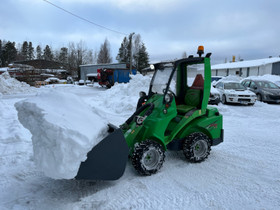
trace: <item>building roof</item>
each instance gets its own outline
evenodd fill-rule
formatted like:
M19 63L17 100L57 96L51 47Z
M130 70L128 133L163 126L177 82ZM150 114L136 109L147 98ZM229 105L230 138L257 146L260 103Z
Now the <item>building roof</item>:
M268 64L279 62L280 62L280 57L274 57L270 58L260 59L255 60L241 61L237 62L227 63L212 65L211 68L212 70L223 69L231 69L240 68L255 67L262 66Z
M14 62L14 64L24 64L32 66L37 69L65 69L65 68L62 63L54 61L45 60L41 59L36 59L34 60L17 61Z
M0 72L4 72L8 70L8 67L3 67L5 68L0 68Z
M95 66L113 66L126 65L126 66L129 64L123 63L109 63L107 64L88 64L80 65L80 67L84 67Z

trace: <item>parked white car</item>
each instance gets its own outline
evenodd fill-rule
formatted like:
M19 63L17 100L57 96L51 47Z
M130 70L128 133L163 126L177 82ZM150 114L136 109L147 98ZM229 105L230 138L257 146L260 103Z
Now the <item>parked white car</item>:
M217 104L221 101L220 99L220 95L218 90L211 85L211 87L209 99L208 104L215 105L219 105Z
M256 102L257 96L256 98L256 94L249 90L248 90L242 85L238 82L234 81L219 81L216 85L216 89L218 90L220 94L221 102L224 104L228 103L232 103L248 105L252 105Z
M79 80L78 85L84 85L85 84L84 80Z

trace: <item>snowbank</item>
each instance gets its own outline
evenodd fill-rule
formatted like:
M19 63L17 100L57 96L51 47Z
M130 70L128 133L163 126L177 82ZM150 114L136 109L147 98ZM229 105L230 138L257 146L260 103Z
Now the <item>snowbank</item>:
M102 98L102 103L101 105L111 109L113 112L118 113L124 113L128 112L132 113L135 111L138 99L139 99L139 92L142 91L146 92L147 95L148 93L151 77L152 76L144 76L140 74L136 74L138 75L131 75L131 79L129 83L123 84L125 83L115 83L115 84L112 88L107 90L106 93L106 97Z
M95 113L93 113L91 108L82 101L76 95L55 90L47 90L35 97L16 103L15 106L18 112L18 120L32 133L32 139L35 163L46 175L54 179L70 179L75 177L78 171L81 162L87 159L86 155L103 137L106 133L107 123Z
M29 87L31 86L23 82L19 82L19 81L13 78L11 78L8 72L4 72L4 73L0 75L0 94L10 94L23 93L27 93L34 92L35 90L35 88Z

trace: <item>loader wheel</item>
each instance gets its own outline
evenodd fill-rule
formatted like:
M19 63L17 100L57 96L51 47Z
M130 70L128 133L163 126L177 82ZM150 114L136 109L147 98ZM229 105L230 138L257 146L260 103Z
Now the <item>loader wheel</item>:
M188 161L195 163L201 162L205 160L208 156L210 154L211 146L210 139L205 134L198 132L197 133L193 133L191 134L184 140L183 145L183 152Z
M161 168L164 161L165 156L163 146L158 143L154 141L150 140L147 140L142 142L135 145L134 150L134 151L131 158L132 162L132 164L138 173L142 175L151 175L157 173L157 171Z

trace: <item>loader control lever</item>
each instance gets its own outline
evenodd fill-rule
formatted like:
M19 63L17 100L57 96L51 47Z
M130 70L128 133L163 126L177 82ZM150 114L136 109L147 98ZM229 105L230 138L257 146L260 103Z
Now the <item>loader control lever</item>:
M137 125L142 125L143 121L145 120L147 116L142 117L144 116L136 116L135 119Z
M150 103L146 104L137 109L134 113L125 123L128 125L134 120L135 120L137 125L141 125L146 118L147 117L151 114L154 108L154 104L153 103ZM144 114L143 116L138 116L139 114L145 110L146 109L147 109Z

